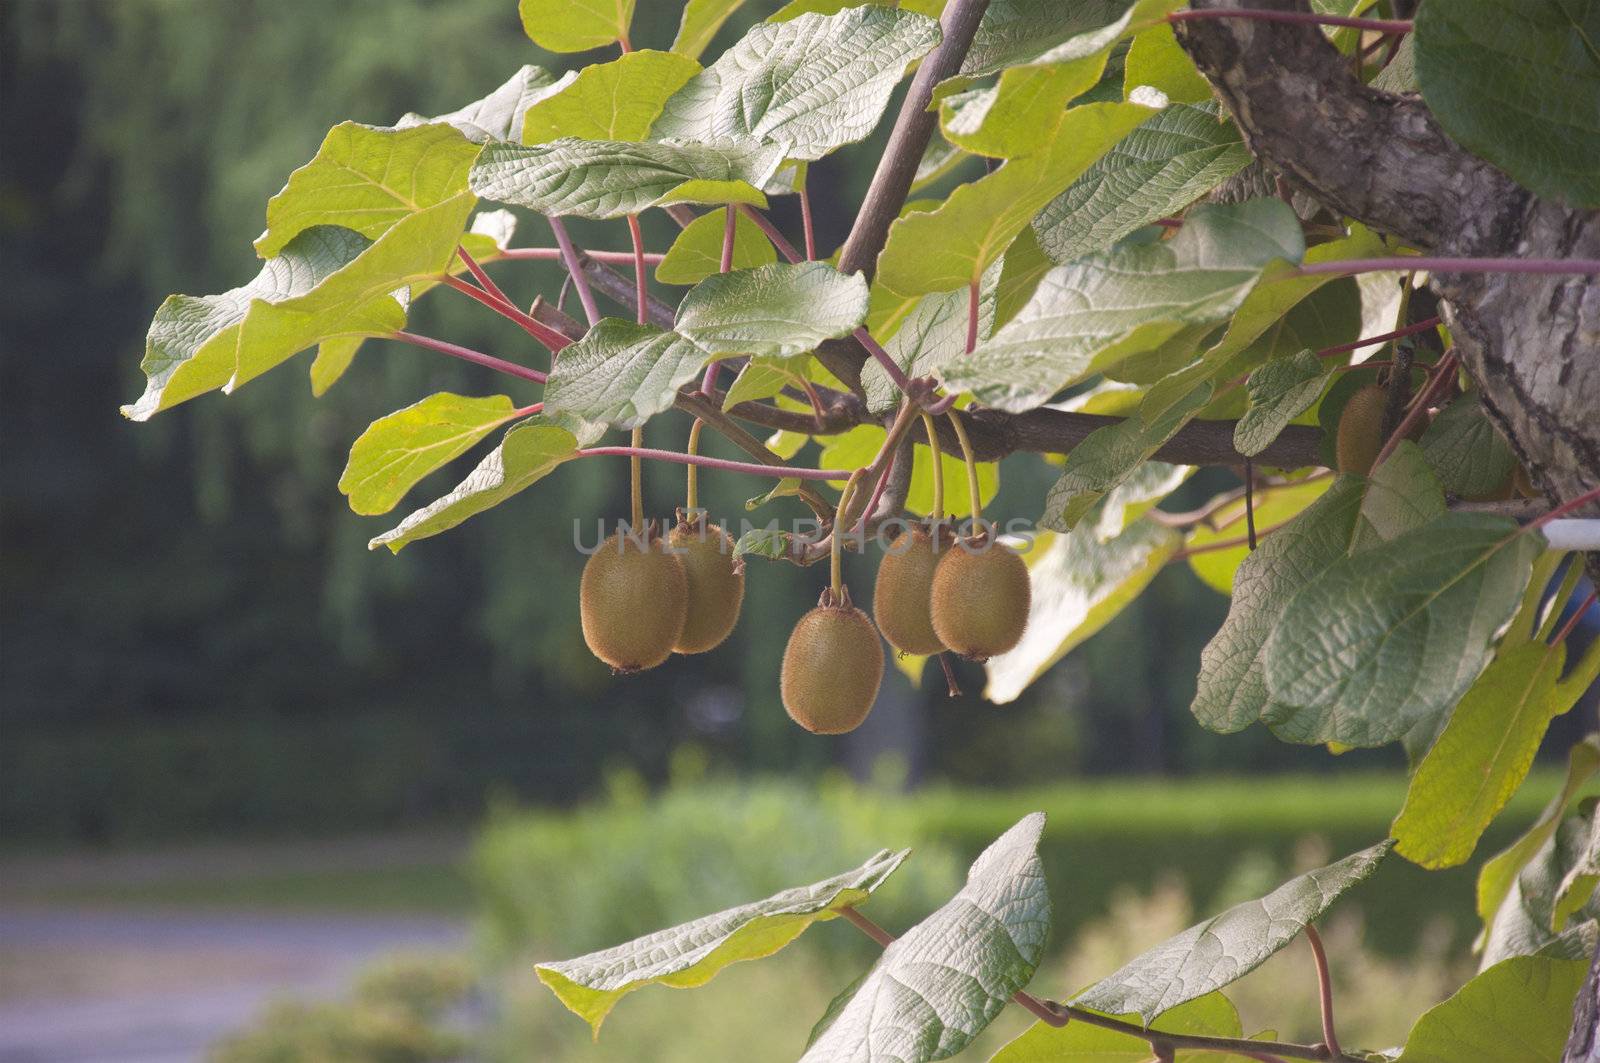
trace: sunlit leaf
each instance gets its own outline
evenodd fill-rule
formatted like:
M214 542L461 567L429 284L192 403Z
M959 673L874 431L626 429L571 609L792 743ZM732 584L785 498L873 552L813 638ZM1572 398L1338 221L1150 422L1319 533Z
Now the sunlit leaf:
M586 140L625 142L645 140L667 100L701 69L694 60L669 52L638 50L608 63L590 65L567 75L527 108L520 140L525 144L540 144L567 136Z
M843 275L827 263L807 262L795 264L781 263L706 277L685 296L677 312L677 331L717 357L742 354L782 357L808 353L824 340L844 336L865 321L868 305L867 281L859 274Z
M724 22L743 4L745 0L687 0L671 50L676 53L696 60L711 42Z
M611 44L627 36L634 8L634 0L519 0L519 13L524 30L534 43L553 52L579 52Z
M338 486L356 513L367 515L386 513L424 476L454 459L516 414L510 398L500 395L475 399L446 392L433 395L374 422L354 443Z
M1251 406L1235 426L1234 447L1242 454L1253 456L1269 447L1289 423L1314 404L1333 374L1333 366L1327 365L1310 350L1303 350L1290 358L1271 361L1255 370L1246 381Z
M1213 95L1210 84L1199 72L1193 61L1178 43L1171 24L1163 22L1139 32L1134 38L1124 63L1124 95L1130 95L1141 86L1152 88L1162 93L1173 104L1192 104L1211 100Z
M553 363L544 398L547 414L574 417L586 422L633 429L653 416L671 407L680 388L697 377L709 358L708 352L676 333L615 318L604 318L580 340L566 347Z
M1396 1063L1461 1063L1468 1060L1492 1060L1496 1063L1549 1063L1560 1058L1572 1020L1572 1004L1589 966L1583 961L1528 956L1509 959L1479 974L1448 999L1429 1010L1417 1020Z
M699 216L681 231L657 267L655 275L658 281L669 284L692 285L720 271L727 210L733 208L722 208ZM741 213L736 212L732 269L739 270L772 264L776 259L776 253L768 239L755 224Z
M970 299L968 290L923 295L883 346L887 354L905 374L913 379L930 375L941 366L964 353L970 314ZM881 413L893 408L899 402L900 392L878 361L872 358L862 367L861 380L870 412ZM997 283L1002 268L997 264L987 271L980 287L977 336L980 341L989 335L994 319Z

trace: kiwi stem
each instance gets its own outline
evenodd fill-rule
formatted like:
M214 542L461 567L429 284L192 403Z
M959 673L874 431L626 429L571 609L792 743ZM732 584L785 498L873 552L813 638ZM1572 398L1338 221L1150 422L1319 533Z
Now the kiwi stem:
M387 337L489 368L505 374L540 383L545 383L547 376L544 372L451 343L398 329Z
M1389 456L1410 430L1424 414L1433 400L1453 378L1458 356L1452 349L1441 358L1435 369L1434 375L1419 395L1405 416L1386 440L1373 462L1372 469L1376 470Z
M1575 628L1585 614L1597 601L1597 592L1592 590L1578 606L1556 636L1554 642L1558 644L1563 643Z
M502 289L498 286L470 253L462 246L457 246L457 255L482 288L503 303L510 305L515 305Z
M561 248L527 247L505 249L497 253L497 260L522 260L543 261L562 260ZM595 261L610 264L632 264L634 258L631 251L618 251L586 250L585 255ZM658 264L666 257L662 253L648 253L646 257L648 264Z
M1435 316L1405 327L1388 332L1367 337L1351 342L1322 349L1316 352L1318 357L1328 357L1353 351L1366 346L1375 345L1434 329L1441 323L1441 317Z
M560 217L550 216L547 220L557 241L563 262L576 289L587 320L591 327L600 320L600 315L588 277L583 269L579 254Z
M977 344L980 313L980 303L981 295L979 282L975 280L969 284L968 316L967 329L965 341L965 354L970 354L974 351Z
M833 605L843 604L842 587L842 545L848 504L865 469L857 469L851 475L842 491L835 518L830 551L830 585Z
M475 285L458 277L447 275L442 278L441 283L471 298L515 323L554 354L573 341L569 337L514 307L501 301Z
M731 205L724 208L725 221L720 263L720 273L726 273L732 270L737 223L737 215Z
M702 455L691 455L675 451L629 446L602 446L577 450L576 457L616 456L664 461L753 475L802 480L833 481L847 480L852 474L850 470L820 469L735 461Z
M812 210L807 185L809 170L808 164L802 164L803 167L797 189L802 219L803 241L807 261L813 261L817 259Z
M924 410L921 415L931 455L933 494L933 503L932 514L935 520L942 520L944 513L944 489L941 447L932 416Z
M980 521L981 497L976 463L973 449L965 427L957 412L952 409L947 413L961 446L966 469L972 526L975 531Z
M634 254L636 290L636 320L639 325L648 324L648 297L644 246L642 234L637 214L628 214L627 218Z
M943 651L935 655L941 664L947 684L947 696L952 698L959 697L963 693L949 659L949 655Z
M689 462L686 466L686 508L691 515L698 507L698 465ZM691 426L685 454L692 457L697 455L700 436L704 422L696 418Z
M632 429L631 441L633 453L630 462L630 484L632 529L635 534L639 534L643 527L642 474L642 459L639 452L642 451L643 430L642 425Z
M804 260L801 254L761 211L747 204L739 204L738 209L764 233L783 257L791 263L798 263Z

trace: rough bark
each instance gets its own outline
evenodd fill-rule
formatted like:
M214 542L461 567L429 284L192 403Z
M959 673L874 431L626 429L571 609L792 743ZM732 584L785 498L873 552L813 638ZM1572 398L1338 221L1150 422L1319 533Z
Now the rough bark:
M1185 22L1178 31L1185 47L1233 113L1254 153L1329 208L1439 255L1557 258L1600 256L1600 212L1573 209L1536 197L1449 139L1420 98L1389 95L1363 86L1317 28L1233 18ZM1600 484L1600 287L1592 277L1509 274L1438 274L1431 278L1466 369L1482 389L1484 405L1550 500L1564 502ZM1264 8L1309 11L1306 0L1192 0L1195 9ZM1590 555L1589 571L1600 576L1600 558Z

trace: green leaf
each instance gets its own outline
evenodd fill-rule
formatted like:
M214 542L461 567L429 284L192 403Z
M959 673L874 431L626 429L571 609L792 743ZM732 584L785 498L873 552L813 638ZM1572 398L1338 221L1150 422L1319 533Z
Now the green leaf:
M1423 97L1448 134L1460 144L1498 166L1535 193L1564 200L1573 207L1600 207L1600 4L1592 0L1453 0L1418 11L1415 28L1415 63Z
M574 417L585 422L628 428L640 426L653 415L670 409L680 388L696 378L710 357L706 351L679 334L614 318L603 318L580 340L563 349L553 364L544 397L547 414Z
M1183 210L1248 165L1251 157L1233 123L1220 121L1216 104L1195 105L1173 104L1122 139L1038 215L1032 224L1046 253L1062 264L1095 251L1102 251L1145 225Z
M1569 956L1574 940L1589 937L1580 924L1569 933L1562 931L1568 917L1580 913L1589 924L1600 914L1600 897L1595 897L1595 798L1581 800L1574 813L1564 818L1517 875L1503 904L1484 934L1482 965L1485 969L1512 956L1541 955ZM1578 955L1584 960L1592 959L1592 951Z
M1143 591L1183 542L1180 532L1142 519L1106 542L1100 542L1088 524L1065 534L1038 531L1023 558L1030 572L1032 592L1027 626L1017 647L987 661L985 697L998 705L1011 702L1069 652L1105 626Z
M988 1063L1149 1063L1153 1055L1146 1039L1076 1021L1057 1028L1041 1021L1036 1023L994 1055ZM1158 1032L1221 1038L1241 1038L1243 1029L1236 1007L1222 993L1212 993L1166 1011L1149 1026ZM1244 1063L1243 1057L1221 1056L1215 1053L1180 1051L1173 1058L1173 1063ZM1126 1021L1138 1021L1135 1016L1119 1016Z
M1294 520L1260 542L1258 548L1240 562L1233 584L1233 600L1226 620L1202 653L1197 692L1190 709L1202 726L1219 733L1235 733L1259 719L1272 702L1264 680L1265 647L1295 593L1345 556L1356 532L1362 498L1362 480L1343 476Z
M791 368L786 360L776 359L751 358L741 369L724 398L723 409L728 409L742 402L759 401L777 396L784 387L799 383L800 375Z
M754 141L782 145L789 158L812 160L867 136L877 124L908 64L929 52L940 40L938 23L924 16L881 7L858 7L833 15L807 14L783 23L758 23L740 41L669 100L652 134L698 141Z
M1418 445L1403 439L1395 450L1372 474L1368 481L1361 511L1361 521L1352 545L1352 550L1362 550L1387 542L1427 524L1447 512L1442 491Z
M1591 808L1587 830L1580 847L1578 857L1566 871L1556 891L1549 925L1553 931L1560 932L1573 915L1593 904L1596 886L1600 884L1600 816L1595 816Z
M743 532L735 543L732 556L736 561L747 555L758 556L773 560L781 560L788 557L791 543L790 533L771 528L761 528Z
M856 869L657 932L614 947L566 961L539 964L535 970L566 1007L589 1023L597 1035L604 1018L624 995L653 983L681 989L702 986L730 964L771 956L803 933L811 924L836 917L840 909L856 906L868 899L911 852L883 850Z
M678 31L671 47L671 51L696 60L709 45L724 22L743 4L745 0L688 0L683 11Z
M353 444L348 461L337 487L348 497L352 511L371 516L387 512L424 476L457 457L516 414L510 398L500 395L475 399L446 392L435 394L372 423Z
M395 528L369 541L369 550L385 546L397 554L406 544L439 534L496 505L533 484L562 463L575 457L579 443L573 433L537 416L511 428L498 444L456 488L431 504L413 512Z
M1392 844L1387 840L1320 869L1300 875L1260 899L1244 902L1191 928L1144 953L1075 998L1074 1004L1110 1014L1137 1013L1147 1025L1158 1015L1217 990L1249 973L1296 937L1304 927L1321 917L1342 894L1371 875Z
M946 138L966 152L1009 159L1038 150L1048 139L1066 104L1100 82L1112 48L1131 34L1160 20L1183 0L1138 0L1108 24L1072 37L1026 63L1003 69L995 86L961 94L960 106L955 105L956 97L946 95L940 102L941 128Z
M1177 41L1171 24L1164 22L1140 31L1134 38L1124 63L1124 96L1131 96L1141 85L1159 91L1173 104L1190 104L1211 101L1213 94L1210 85Z
M275 302L253 301L242 323L234 349L223 354L233 362L233 371L223 390L229 392L307 348L330 339L355 336L388 336L403 326L412 287L433 283L451 267L469 215L476 201L472 194L463 194L403 218L348 265L331 274L302 296Z
M448 123L474 143L482 144L491 141L520 140L524 115L529 106L544 96L555 81L555 75L538 66L524 65L509 80L485 97L451 113L429 118L414 113L405 115L396 125L402 129L430 123Z
M320 398L347 371L360 347L364 344L366 337L343 337L326 341L320 344L309 372L313 396Z
M995 296L995 328L1006 324L1026 305L1053 264L1041 247L1032 227L1024 227L1004 253L998 286ZM992 334L992 329L984 335Z
M915 195L950 173L969 156L944 138L938 131L931 132L929 143L915 171L909 194Z
M884 251L878 259L878 278L892 290L907 295L957 289L980 279L984 271L1000 256L1033 216L1088 168L1103 152L1157 111L1139 104L1086 104L1065 113L1055 127L1049 143L1033 154L1007 162L993 173L956 189L936 210L906 214L892 224Z
M1600 768L1600 735L1590 734L1569 749L1567 774L1562 790L1546 806L1530 829L1509 847L1484 863L1479 873L1476 893L1478 914L1486 926L1492 923L1521 871L1533 857L1554 835L1566 809L1581 788Z
M639 213L652 206L678 202L749 203L765 207L766 201L759 189L782 164L782 149L672 142L627 143L566 138L542 145L491 144L484 149L468 178L473 189L486 198L552 215L612 218Z
M1560 1058L1572 1020L1572 1004L1589 966L1583 961L1529 956L1510 958L1482 972L1445 1001L1425 1012L1414 1026L1396 1063L1460 1063L1467 1060L1492 1060L1496 1063L1549 1063Z
M909 378L924 377L964 353L970 313L969 291L957 291L923 295L883 346L885 351ZM899 403L899 390L876 359L869 359L861 371L861 381L870 412L886 413ZM980 287L978 337L980 341L988 336L994 321L996 292L1001 266L990 266Z
M1041 959L1050 924L1051 905L1037 848L1045 820L1043 813L1031 813L989 846L971 867L965 887L946 904L887 947L867 975L837 999L814 1031L801 1063L883 1063L910 1060L926 1063L952 1056L969 1044L1031 979Z
M1185 403L1173 407L1161 421L1147 426L1140 417L1129 417L1115 424L1097 429L1074 447L1068 455L1061 475L1046 496L1041 525L1057 531L1070 531L1089 512L1096 503L1154 455L1210 398L1210 385L1206 384L1194 391Z
M1531 562L1546 546L1538 532L1520 534L1514 521L1482 514L1450 513L1383 546L1340 559L1295 595L1265 648L1265 680L1275 704L1263 716L1278 736L1291 741L1371 746L1397 740L1421 722L1434 719L1454 705L1489 660L1496 631L1511 617L1528 582Z
M370 246L370 241L349 230L329 225L308 229L289 243L278 256L266 261L258 275L243 286L212 296L171 295L160 305L149 328L141 368L148 379L143 396L120 411L131 420L145 421L156 413L195 396L224 387L232 377L241 324L253 302L289 300L309 292L329 276L348 265Z
M1265 490L1258 489L1253 500L1257 532L1289 522L1322 496L1333 483L1328 478L1305 482L1297 482ZM1224 595L1232 595L1237 571L1251 552L1246 542L1233 547L1193 553L1187 558L1190 568L1202 582ZM1185 547L1193 550L1226 540L1238 539L1246 534L1245 502L1241 498L1218 509L1213 515L1216 528L1199 525L1191 532ZM1268 539L1262 538L1259 545L1264 547Z
M590 65L567 75L527 109L521 136L522 144L539 144L565 137L598 141L631 142L645 140L668 98L701 70L697 61L669 52L639 49L608 63Z
M865 321L868 305L868 284L860 274L843 275L826 263L808 262L793 264L781 263L706 277L685 296L677 312L677 331L717 357L744 354L784 357L808 353L824 340L846 335Z
M438 123L391 130L346 121L330 130L314 159L291 175L286 187L267 203L267 230L254 244L262 257L274 257L293 237L311 226L329 224L353 230L374 240L403 218L467 192L467 174L480 149L449 124Z
M1432 420L1419 443L1445 491L1466 499L1481 499L1494 496L1508 486L1517 463L1515 454L1483 410L1477 390L1472 390L1456 398Z
M1081 34L1112 23L1128 8L1128 0L1078 0L1065 4L1058 0L992 0L984 13L960 73L970 76L987 74L1035 59L1056 46Z
M634 8L634 0L519 0L519 12L524 31L535 44L552 52L578 52L609 45L627 36Z
M1242 454L1253 456L1265 450L1292 421L1316 402L1333 373L1333 366L1327 366L1311 350L1303 350L1289 358L1268 362L1252 373L1246 382L1251 406L1235 426L1234 447Z
M1399 94L1419 91L1415 54L1415 34L1408 34L1403 39L1393 58L1369 83L1371 88L1385 92Z
M657 267L654 277L663 284L692 285L720 271L722 247L728 207L699 215L681 231ZM769 265L776 261L776 253L768 239L754 223L741 213L735 213L735 235L732 269L740 270Z
M1303 247L1298 220L1286 205L1276 200L1256 200L1238 204L1197 208L1174 239L1157 244L1126 244L1049 271L1027 305L971 356L945 368L944 381L955 392L971 392L979 402L1013 413L1043 405L1057 392L1129 356L1156 347L1188 326L1221 321L1236 311L1272 263L1299 261Z

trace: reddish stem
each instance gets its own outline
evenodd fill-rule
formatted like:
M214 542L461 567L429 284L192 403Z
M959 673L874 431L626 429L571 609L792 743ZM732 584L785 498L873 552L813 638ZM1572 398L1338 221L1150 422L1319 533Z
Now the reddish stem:
M801 180L798 190L798 194L801 210L803 233L803 239L806 257L809 262L817 259L812 210L806 180Z
M1600 598L1600 592L1592 590L1565 623L1555 637L1552 644L1562 644L1575 628L1585 614Z
M1317 352L1317 357L1326 357L1356 350L1362 347L1380 344L1435 328L1442 320L1436 316L1396 330L1323 349Z
M837 470L802 468L744 462L649 448L625 446L605 446L577 450L578 457L601 456L618 456L662 461L779 478L838 481L847 480L856 470Z
M530 416L541 413L544 406L544 402L538 402L526 407L515 410L512 415L514 417L523 417Z
M508 260L559 261L563 258L561 248L517 248L507 249L499 253L498 260ZM634 257L632 251L610 251L591 250L584 252L588 257L598 262L625 265L632 264ZM666 257L662 253L648 253L645 260L652 265L657 265Z
M1413 23L1409 20L1389 20L1318 14L1309 12L1275 11L1248 9L1213 9L1209 10L1184 10L1171 13L1167 17L1168 22L1194 21L1233 18L1279 23L1321 25L1353 28L1391 34L1405 34L1412 31Z
M738 209L757 226L769 239L780 253L791 263L797 263L805 260L763 212L747 204L739 204Z
M483 289L506 305L515 306L515 304L493 280L469 252L462 246L458 246L457 251L458 256Z
M637 214L628 214L627 218L634 257L636 297L636 319L638 324L645 325L648 320L648 302L647 279L643 238Z
M388 334L391 338L502 372L506 374L540 383L546 383L547 375L543 372L445 341L401 330Z
M1291 275L1297 276L1324 275L1352 275L1361 273L1390 271L1399 272L1429 271L1459 273L1506 273L1564 275L1600 274L1600 259L1524 259L1520 258L1399 256L1401 257L1341 260L1301 265Z
M962 690L949 659L949 654L945 652L934 654L940 662L947 684L947 696L952 698L962 696Z
M1336 1058L1343 1055L1335 1032L1333 1013L1332 985L1327 959L1320 936L1313 926L1308 923L1304 928L1305 936L1312 950L1318 981L1321 1018L1324 1042L1332 1056Z
M446 275L442 280L443 284L477 301L512 321L555 354L572 341L564 335L524 313L517 308L501 301L474 285L460 278Z
M864 532L870 516L874 513L885 490L895 465L899 458L899 454L897 450L884 466L866 506L863 510L858 525L858 530ZM940 475L936 469L935 475Z
M561 219L551 215L547 220L556 238L563 261L576 289L588 323L592 328L601 318L589 280L583 269L578 253Z
M913 389L912 381L894 361L884 348L873 339L865 327L857 327L853 334L858 341L879 363L896 386L903 393L909 395Z
M731 206L725 209L725 222L720 265L720 273L727 273L732 271L737 224L737 215Z
M1600 498L1600 487L1596 487L1559 506L1529 523L1524 530L1536 530L1561 517L1583 506Z
M964 353L971 354L977 345L980 314L980 282L974 279L969 285L968 318Z
M1454 373L1458 357L1452 350L1440 360L1431 379L1379 451L1372 465L1373 471L1380 467L1411 429L1424 415L1432 402L1449 383Z
M1184 224L1183 219L1176 217L1164 217L1156 220L1153 224L1170 229L1175 229L1179 228Z

